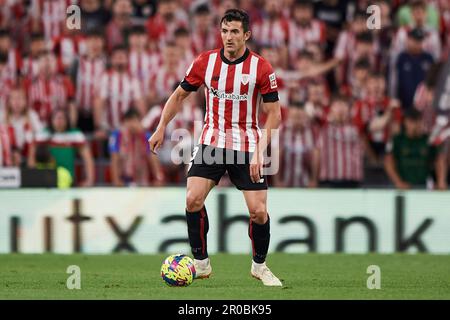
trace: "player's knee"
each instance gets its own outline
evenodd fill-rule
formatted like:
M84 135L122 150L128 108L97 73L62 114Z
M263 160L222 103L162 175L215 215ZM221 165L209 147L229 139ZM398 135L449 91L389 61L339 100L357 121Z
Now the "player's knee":
M259 207L252 208L250 211L250 219L251 219L253 223L262 224L264 224L267 220L267 211L265 207L266 206L257 206Z
M204 204L204 198L199 195L192 192L188 192L187 194L186 201L186 208L188 212L197 212L201 210Z

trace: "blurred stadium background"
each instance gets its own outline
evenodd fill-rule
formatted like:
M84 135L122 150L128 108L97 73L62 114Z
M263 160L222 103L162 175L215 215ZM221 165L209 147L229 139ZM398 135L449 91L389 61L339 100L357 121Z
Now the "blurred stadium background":
M147 139L156 127L165 101L183 77L191 62L200 52L221 46L218 22L227 8L238 7L250 14L252 35L248 46L270 61L276 72L283 119L277 146L280 151L278 175L270 176L269 209L272 219L271 252L280 252L277 261L302 261L302 253L424 253L445 255L444 260L429 260L418 255L416 260L381 259L390 268L419 266L399 287L412 280L413 294L407 295L407 288L391 297L421 298L420 287L438 288L423 297L440 298L449 296L448 269L438 269L429 282L421 282L420 271L434 270L432 266L447 264L450 251L450 198L448 193L450 82L450 2L446 0L341 1L333 0L227 0L223 1L159 0L0 0L0 193L0 253L85 253L89 254L132 253L158 254L181 251L189 253L184 215L185 179L186 164L173 164L171 153L180 142L170 138L177 129L187 130L193 136L197 135L204 117L204 92L192 94L166 132L167 136L158 158L148 152ZM242 196L225 177L206 201L210 217L209 252L214 253L248 254L251 248L247 233L248 216ZM79 30L68 28L66 8L75 3L81 11ZM45 260L52 256L31 256L27 263L48 268L71 260ZM381 29L368 29L369 5L378 5ZM378 257L368 255L365 260L352 260L355 272L363 272L361 284L364 288L365 267ZM5 272L15 269L21 263L15 255L0 255ZM303 273L325 265L321 258L306 256ZM343 272L349 261L335 256L336 267ZM13 291L23 287L11 285L0 297L14 297ZM314 290L287 298L321 296ZM151 257L157 271L162 256ZM337 291L323 297L339 298L341 293ZM307 280L312 289L316 284L312 276ZM260 112L259 123L264 126L264 114ZM7 280L13 283L16 275L8 274ZM290 272L278 263L278 270Z

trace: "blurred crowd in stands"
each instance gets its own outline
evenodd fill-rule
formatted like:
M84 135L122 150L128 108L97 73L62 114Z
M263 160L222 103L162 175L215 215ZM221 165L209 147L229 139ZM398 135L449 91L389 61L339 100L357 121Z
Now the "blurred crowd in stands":
M346 0L221 0L0 0L0 167L16 166L32 168L62 167L69 171L76 186L152 186L179 185L185 182L186 165L173 163L170 154L179 141L173 141L172 133L177 129L187 129L193 136L200 130L204 115L204 94L201 90L191 95L166 132L167 138L158 157L149 152L147 140L158 123L165 101L180 82L195 57L203 51L221 47L219 20L226 10L237 6L250 14L252 36L248 46L268 60L276 71L283 120L278 141L272 142L280 150L279 173L270 177L270 185L282 187L315 187L350 188L370 186L409 188L447 189L450 128L433 106L439 76L450 57L450 0L400 0L384 1ZM81 10L81 29L68 29L66 8L75 3ZM380 29L368 29L368 5L377 5L380 10ZM259 123L264 126L264 113L260 112ZM225 178L221 185L229 184Z

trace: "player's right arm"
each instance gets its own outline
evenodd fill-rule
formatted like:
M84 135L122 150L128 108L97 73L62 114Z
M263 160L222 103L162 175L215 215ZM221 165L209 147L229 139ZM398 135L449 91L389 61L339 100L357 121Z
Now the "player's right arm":
M182 103L185 98L190 94L190 91L186 91L180 86L179 85L175 91L172 94L167 101L163 109L159 123L156 130L152 135L149 140L150 151L156 154L158 150L162 144L164 139L165 130L168 124L182 108Z
M168 124L182 108L182 102L192 91L196 91L204 82L204 77L206 65L205 62L205 58L208 54L202 54L196 58L190 66L187 71L184 79L168 99L163 109L160 121L155 131L148 141L151 152L156 154L163 142L165 130Z

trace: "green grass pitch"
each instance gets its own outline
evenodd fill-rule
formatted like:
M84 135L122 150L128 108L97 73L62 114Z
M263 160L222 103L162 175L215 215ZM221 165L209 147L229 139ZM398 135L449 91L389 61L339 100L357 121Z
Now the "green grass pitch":
M284 283L284 288L268 288L250 276L250 265L251 259L249 255L231 255L221 254L211 256L213 271L212 278L194 281L191 286L182 288L165 286L160 276L160 267L165 255L135 255L127 254L105 255L17 255L0 255L0 299L187 299L353 299L450 299L450 255L381 255L377 254L361 255L335 254L270 254L267 264ZM68 265L78 265L81 269L81 290L68 290L65 282L69 276L66 272ZM366 273L368 265L378 265L381 270L381 289L367 290L366 281L370 275Z

